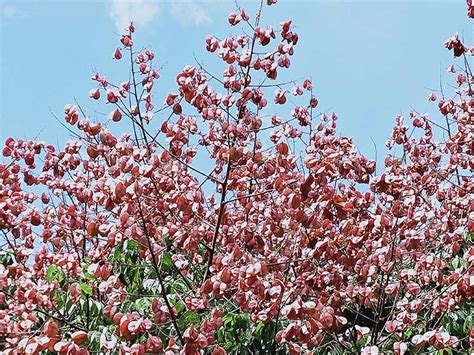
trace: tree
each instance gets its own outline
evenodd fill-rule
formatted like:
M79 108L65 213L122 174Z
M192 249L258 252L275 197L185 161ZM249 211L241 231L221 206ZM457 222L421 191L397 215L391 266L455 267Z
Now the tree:
M263 3L253 18L242 8L228 16L230 25L244 24L251 33L221 39L208 35L205 48L225 63L224 75L213 74L199 65L185 67L176 77L177 91L167 94L164 106L158 108L153 93L160 71L153 66L154 53L148 49L136 50L133 22L120 38L121 46L114 51L114 58L131 62L125 81L117 85L98 73L91 78L97 85L89 94L93 100L105 100L112 109L107 119L93 123L78 103L64 106L65 127L74 137L60 151L42 141L7 139L3 149L4 162L0 164L0 229L4 246L0 255L0 346L5 353L57 352L62 354L115 353L143 354L148 353L270 353L412 353L468 349L474 342L472 299L474 291L474 250L472 243L474 228L474 104L469 56L474 53L456 34L444 44L463 64L449 68L452 73L458 72L452 97L442 90L428 99L438 103L440 115L434 118L411 110L407 120L397 115L383 166L376 172L376 162L360 154L351 138L336 134L337 114L320 113L311 81L278 83L278 73L289 68L299 38L288 19L275 28L262 26ZM115 122L127 121L131 131L118 134ZM474 8L468 0L468 15L474 18ZM434 129L442 131L438 141Z

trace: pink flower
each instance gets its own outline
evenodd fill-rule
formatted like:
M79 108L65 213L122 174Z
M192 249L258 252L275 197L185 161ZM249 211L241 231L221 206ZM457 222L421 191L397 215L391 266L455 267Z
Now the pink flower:
M97 87L97 89L93 89L89 91L89 97L94 99L97 100L100 98L100 91Z
M131 47L133 44L133 42L130 36L126 35L122 35L121 42L124 46L125 47Z
M277 104L284 104L286 103L286 99L285 95L286 91L281 89L277 89L275 93L275 95L274 102Z
M145 63L141 63L139 68L141 73L144 74L148 73L149 71L150 73L150 67Z
M228 17L228 22L233 26L237 25L242 19L241 15L236 13L230 13Z
M311 80L307 79L305 79L303 83L303 88L309 91L311 91L313 87Z
M119 60L122 58L121 48L120 50L120 48L116 48L113 54L113 58Z
M310 107L312 108L316 108L318 104L318 100L314 97L313 96L310 100Z
M120 121L122 117L122 115L119 109L116 109L109 114L109 118L116 122Z
M474 5L473 0L466 0L467 6L467 16L471 18L474 18Z
M178 95L174 93L168 93L166 100L166 104L170 106L172 106L174 103Z
M130 89L130 81L128 80L126 81L125 81L120 84L120 88L126 91L129 91Z
M453 50L454 56L454 57L458 57L465 53L466 52L466 48L459 38L459 34L457 32L455 35L449 38L445 41L445 47L449 50Z
M118 96L113 90L109 90L108 92L107 90L107 101L110 103L117 103L118 101Z
M146 50L145 53L148 58L148 60L153 60L155 55L154 54L152 51L148 50Z
M219 43L217 39L215 37L211 36L208 35L206 38L206 47L207 51L211 52L215 52L219 47Z
M69 104L64 107L65 118L66 122L72 125L75 125L77 122L79 118L77 111L77 107L73 105Z

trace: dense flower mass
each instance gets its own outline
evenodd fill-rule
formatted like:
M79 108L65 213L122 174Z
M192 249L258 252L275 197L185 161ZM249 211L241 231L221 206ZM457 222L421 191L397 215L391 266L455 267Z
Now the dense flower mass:
M455 91L430 94L429 100L438 104L439 113L433 117L412 110L406 117L398 116L387 144L390 152L380 166L360 153L352 139L336 132L337 115L319 112L312 80L279 83L277 73L291 68L291 58L297 51L298 36L290 19L274 27L262 25L262 6L254 16L241 8L227 17L230 25L246 26L245 34L220 39L209 35L205 40L206 49L224 63L223 74L214 74L200 66L186 66L176 77L176 90L166 94L162 106L156 99L159 74L151 49L137 50L133 22L120 38L121 46L113 51L113 59L131 61L122 83L113 83L100 73L93 74L89 98L106 102L110 112L101 122L93 122L78 104L64 106L65 127L75 136L60 149L41 141L8 138L4 145L0 177L0 350L7 354L38 354L46 351L63 354L115 353L126 354L327 353L404 354L449 348L465 351L474 345L472 302L474 291L474 90L468 56L474 52L455 35L444 46L463 59L462 66L452 66L449 70L455 78ZM129 132L117 134L118 121L129 123ZM468 16L473 17L473 5L468 1Z

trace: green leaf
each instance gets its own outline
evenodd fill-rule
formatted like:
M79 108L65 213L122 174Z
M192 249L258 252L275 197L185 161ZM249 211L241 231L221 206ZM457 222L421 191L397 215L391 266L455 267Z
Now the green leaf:
M473 315L469 315L465 320L463 326L463 332L467 334L470 330L474 324L474 317Z
M53 264L49 266L46 273L46 277L45 277L48 282L53 282L51 281L57 280L61 285L65 278L65 277L64 273L62 269Z
M129 251L138 251L138 243L134 240L127 240L124 244L125 249Z
M175 305L175 309L176 308L178 312L181 312L186 308L184 304L182 303L178 303Z
M226 327L231 325L233 322L233 318L231 314L228 314L223 317L223 322Z
M138 299L134 302L135 306L135 309L141 313L142 313L146 312L144 311L150 308L151 302L149 299L145 298L140 298L142 299Z
M14 253L10 250L0 251L0 264L4 265L5 266L13 264L13 259Z
M97 280L95 276L92 275L87 272L83 272L83 278L90 281L95 281Z
M256 325L255 329L255 333L260 333L263 328L265 327L265 323L261 322L260 322Z
M165 251L163 254L162 259L162 263L165 268L170 269L171 269L172 265L173 265L171 257L169 253L170 252Z
M45 277L48 282L52 282L55 278L56 276L58 271L56 270L58 269L56 265L50 265L47 270L46 275L46 277Z
M81 283L80 285L81 289L84 293L85 294L89 296L92 296L93 295L93 291L92 288L88 285L84 283Z
M201 316L197 313L190 311L185 311L180 317L179 322L181 327L185 328L189 327L192 324L196 326L197 327L200 325L201 321Z
M115 261L120 261L122 258L123 249L122 245L118 245L114 250L113 259Z

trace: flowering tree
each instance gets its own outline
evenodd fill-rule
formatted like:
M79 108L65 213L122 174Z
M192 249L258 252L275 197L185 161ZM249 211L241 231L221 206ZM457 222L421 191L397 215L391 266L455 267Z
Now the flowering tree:
M225 63L223 75L212 73L199 65L185 67L176 77L176 92L168 93L162 108L154 97L154 85L160 76L150 49L136 50L134 24L129 25L112 57L131 63L123 83L113 83L97 72L91 79L98 85L88 93L93 100L105 100L111 113L101 122L91 122L79 104L64 106L65 126L74 137L60 150L41 141L6 139L0 171L0 226L2 249L0 256L0 348L5 354L52 352L64 354L115 353L127 354L164 353L254 354L259 353L412 353L448 349L466 350L474 345L472 298L474 291L474 184L471 176L474 169L474 80L467 57L474 54L456 35L444 43L463 62L449 70L457 74L455 92L431 94L428 99L438 103L440 114L433 118L412 110L407 119L397 116L383 166L376 171L376 164L359 153L351 138L336 134L337 115L320 113L311 81L278 83L278 72L289 68L299 38L288 19L275 28L262 25L263 3L253 18L242 8L228 16L229 25L243 24L250 33L221 39L208 35L205 48ZM115 123L126 120L131 130L119 135ZM468 2L469 17L474 17L474 7Z

